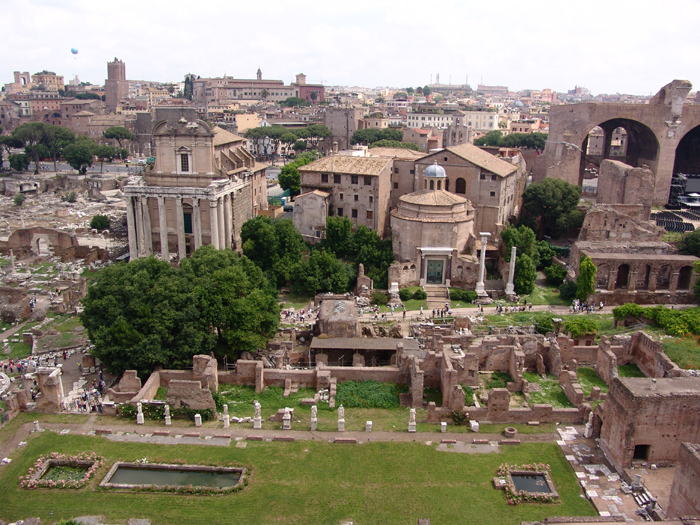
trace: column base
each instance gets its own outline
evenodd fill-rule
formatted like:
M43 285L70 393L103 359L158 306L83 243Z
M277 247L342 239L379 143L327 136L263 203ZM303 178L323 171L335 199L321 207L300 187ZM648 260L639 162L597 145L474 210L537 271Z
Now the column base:
M255 418L253 419L254 425L253 429L261 429L261 418Z

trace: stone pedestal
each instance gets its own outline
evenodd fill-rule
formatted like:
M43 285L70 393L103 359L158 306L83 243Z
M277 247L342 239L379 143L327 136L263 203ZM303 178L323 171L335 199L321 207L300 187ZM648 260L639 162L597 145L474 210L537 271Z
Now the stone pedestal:
M287 417L286 415L283 419L283 430L290 430L291 428L291 416Z
M34 420L33 423L33 431L35 432L39 432L41 429L39 425L39 421L38 420Z
M261 425L262 421L261 417L256 417L253 419L254 427L252 428L256 429L260 429L262 428Z
M230 424L230 416L227 414L226 413L223 417L223 427L225 428L229 428Z
M311 421L311 431L316 431L317 429L317 418L312 418Z
M138 413L136 419L136 423L139 425L143 425L144 423L144 417L143 413Z
M593 428L592 424L588 423L586 423L584 431L584 438L585 438L589 439L593 437Z
M408 432L411 433L415 433L416 431L416 423L411 423L409 422L408 428Z
M365 430L366 432L370 432L372 431L372 427L373 423L372 421L367 421L366 424Z
M171 426L171 416L165 416L164 421L165 419L165 426Z
M201 415L196 413L194 417L195 427L200 427L202 426L202 422Z
M445 422L441 422L441 433L446 433L447 431L447 423Z
M339 419L338 422L338 431L340 432L344 432L345 430L345 420L343 419Z
M474 432L478 433L479 431L480 425L478 421L470 420L470 423L469 421L471 431Z
M228 406L229 405L225 404L223 406L223 413L224 415L228 415Z

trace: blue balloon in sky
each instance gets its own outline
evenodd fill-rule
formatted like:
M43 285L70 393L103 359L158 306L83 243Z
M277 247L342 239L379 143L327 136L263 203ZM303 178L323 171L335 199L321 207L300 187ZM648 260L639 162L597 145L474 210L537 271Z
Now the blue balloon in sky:
M74 47L72 48L71 49L71 53L75 55L79 54L78 53L78 49Z

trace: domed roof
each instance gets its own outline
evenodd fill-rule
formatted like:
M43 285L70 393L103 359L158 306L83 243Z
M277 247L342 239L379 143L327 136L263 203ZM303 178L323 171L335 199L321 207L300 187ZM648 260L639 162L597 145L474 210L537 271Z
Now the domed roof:
M425 168L423 175L424 177L437 178L446 178L446 172L443 167L438 165L436 161L433 165L429 165L429 166Z
M524 107L524 104L518 99L517 99L511 103L511 107L516 108L520 108Z

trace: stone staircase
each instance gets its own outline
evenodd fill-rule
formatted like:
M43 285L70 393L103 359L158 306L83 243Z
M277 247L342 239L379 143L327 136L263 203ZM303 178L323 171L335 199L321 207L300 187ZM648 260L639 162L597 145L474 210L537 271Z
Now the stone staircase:
M433 309L444 308L445 303L449 301L448 296L448 291L446 285L425 285L424 288L427 294L427 310L430 311Z

